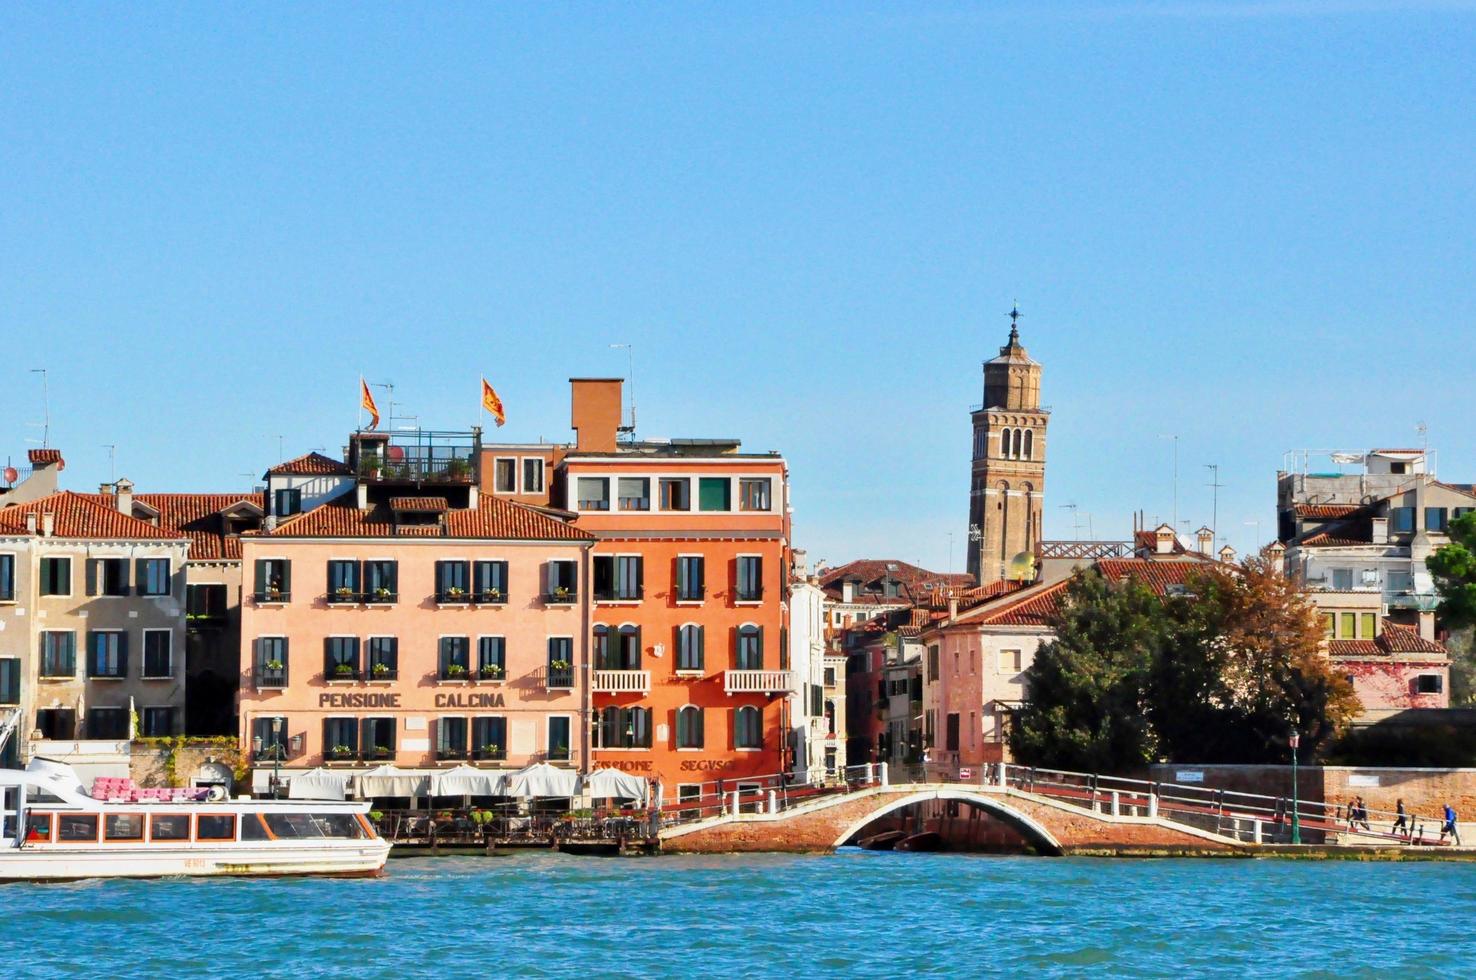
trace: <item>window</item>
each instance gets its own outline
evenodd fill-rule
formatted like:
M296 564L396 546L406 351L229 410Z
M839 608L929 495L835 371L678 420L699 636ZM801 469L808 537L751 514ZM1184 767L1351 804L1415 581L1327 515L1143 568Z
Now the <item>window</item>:
M639 670L641 666L641 644L639 627L627 624L615 630L603 625L595 626L593 635L595 664L598 670Z
M85 718L88 738L101 739L126 739L129 735L128 709L120 707L90 707Z
M1425 527L1427 531L1441 533L1447 532L1448 523L1448 509L1444 507L1425 507Z
M1412 575L1408 570L1389 570L1386 576L1386 590L1393 593L1411 592L1413 588Z
M704 671L705 654L704 649L704 629L701 625L689 624L677 628L677 670L682 671Z
M699 555L695 556L681 556L676 559L676 597L678 601L700 601L705 597L704 566L704 557Z
M1452 515L1453 520L1464 516L1469 513L1473 512L1476 508L1465 506L1453 508Z
M45 557L40 560L40 596L71 596L71 565L70 558L62 557Z
M574 679L572 645L572 637L550 637L548 641L547 686L551 689L572 689Z
M473 720L472 729L472 758L483 761L506 759L506 719L501 717L481 717Z
M349 717L324 718L323 741L323 756L325 760L350 760L356 758L359 744L357 719Z
M1368 613L1360 613L1359 620L1359 625L1360 633L1358 639L1364 639L1371 640L1376 638L1376 615L1370 612Z
M579 510L600 511L606 511L610 509L609 491L609 479L601 477L579 477L576 482L577 492L577 505Z
M354 560L330 560L327 564L327 598L329 602L357 602L359 598L359 564Z
M577 595L577 563L571 560L556 560L546 563L547 585L546 600L562 604L575 602Z
M1339 627L1341 639L1356 639L1356 614L1352 612L1342 612L1340 615L1340 623Z
M567 761L570 756L570 719L566 716L551 716L548 720L548 758L553 761Z
M152 678L169 678L173 676L172 663L172 635L170 630L152 629L143 631L143 677L147 679Z
M702 784L686 783L684 784L678 784L678 804L699 804L702 797Z
M129 571L129 561L125 558L92 558L85 561L85 591L88 596L125 596L130 594Z
M470 567L468 562L463 560L445 560L436 562L436 594L438 602L467 602L471 585L470 580Z
M286 759L288 755L287 746L287 718L279 716L255 717L252 723L252 745L255 759L259 760L277 758Z
M255 597L258 602L269 601L287 601L290 597L291 562L285 559L258 559L255 563Z
M643 477L619 477L618 482L619 509L630 511L645 511L650 509L650 479Z
M731 481L725 477L701 477L699 481L698 497L699 511L726 511L731 510Z
M691 507L691 482L689 478L663 478L659 480L661 509L665 511L689 511Z
M832 667L825 667L823 673L823 678L824 686L829 687L835 687L837 683L837 675L836 668Z
M96 842L98 838L98 814L62 813L58 815L58 842Z
M43 740L72 740L76 734L75 711L69 708L51 708L36 710L36 728L41 731Z
M467 754L468 723L466 717L441 717L437 721L436 759L464 759Z
M469 652L469 638L464 636L445 636L440 638L439 675L441 680L468 680L470 667Z
M360 668L358 638L351 636L330 636L325 639L324 675L326 680L358 680Z
M596 556L593 561L594 592L596 600L609 601L634 601L643 598L643 560L640 556L622 555L618 556Z
M763 595L762 572L762 558L758 556L739 556L736 561L737 578L735 600L740 601L761 601Z
M138 560L138 576L137 591L140 596L166 596L171 594L170 560L163 558L146 558Z
M506 602L508 595L508 562L501 560L485 560L475 562L473 569L473 598L476 603L497 604Z
M678 710L676 718L676 748L681 749L699 749L704 747L704 727L703 712L701 708L689 705Z
M224 583L186 584L186 604L187 620L192 627L223 621L227 614L227 591Z
M1022 669L1022 651L1018 649L1001 649L998 653L998 672L1009 674L1018 674Z
M127 661L126 634L120 631L89 631L88 638L87 674L92 678L122 679L127 676Z
M166 737L175 734L175 725L174 721L175 709L169 706L143 707L141 714L141 736L148 738Z
M1415 512L1413 507L1393 507L1389 511L1390 530L1395 533L1412 533L1415 529Z
M517 492L516 479L516 460L512 458L496 458L494 465L494 492L498 493L511 494Z
M945 740L945 751L955 752L959 751L959 743L960 717L958 713L949 713L946 717Z
M262 637L257 640L256 669L256 688L286 688L288 672L288 641L286 637Z
M0 554L0 601L13 601L15 597L14 564L16 557L12 554Z
M196 834L196 839L200 841L229 841L235 839L235 816L223 814L202 814L197 817Z
M1024 434L1023 454L1023 458L1027 460L1033 459L1033 431L1026 430Z
M734 714L734 747L740 749L757 749L762 747L763 739L761 711L752 705L737 708Z
M76 676L75 655L75 634L70 631L42 631L41 636L41 654L40 677L72 677Z
M187 814L152 814L150 818L150 838L154 841L187 841L189 837L189 829L190 819Z
M361 736L365 758L382 760L391 759L395 753L395 745L396 723L394 718L364 718L361 727Z
M285 517L301 513L301 488L282 488L274 491L273 498L273 514L278 517Z
M398 594L398 563L394 560L381 559L363 561L362 576L364 595L367 601L389 602L394 601Z
M1334 590L1341 591L1348 591L1352 589L1353 581L1353 570L1346 568L1335 568L1331 570L1332 572L1332 585Z
M939 663L940 649L938 645L932 645L928 647L928 657L927 661L928 667L928 680L933 683L939 679ZM829 678L830 673L827 669L827 687L833 683Z
M1423 694L1440 694L1443 689L1443 677L1438 674L1422 674L1416 676L1416 693Z
M0 705L14 705L20 703L20 685L21 663L20 658L0 658Z
M544 489L544 460L536 457L522 459L523 470L522 477L522 493L527 494L543 493Z
M478 639L478 660L477 667L479 679L487 680L499 680L505 676L505 638L501 636L483 636Z
M739 480L740 498L740 509L747 511L768 511L772 510L771 501L771 481L766 478L745 478Z
M735 670L763 670L763 649L761 628L751 624L746 624L739 627L737 631L736 661Z
M366 642L367 647L369 680L393 680L397 678L397 637L377 636L368 638Z
M623 708L616 706L608 706L597 712L594 736L595 747L608 749L621 748L650 748L652 744L651 737L651 709L640 707Z

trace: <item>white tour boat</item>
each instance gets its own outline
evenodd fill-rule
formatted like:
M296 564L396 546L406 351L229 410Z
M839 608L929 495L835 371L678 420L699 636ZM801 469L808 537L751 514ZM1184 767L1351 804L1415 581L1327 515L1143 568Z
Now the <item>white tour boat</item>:
M99 779L89 793L69 766L37 757L25 770L0 769L0 881L77 879L107 877L316 875L371 876L381 873L391 848L367 820L368 802L234 799L197 799L194 791L137 789L127 780Z

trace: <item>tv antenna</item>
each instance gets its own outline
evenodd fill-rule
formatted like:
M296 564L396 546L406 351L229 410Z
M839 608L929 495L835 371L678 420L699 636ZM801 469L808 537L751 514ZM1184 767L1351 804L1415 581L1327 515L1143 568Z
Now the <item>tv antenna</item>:
M1080 541L1080 533L1081 526L1079 505L1073 502L1062 505L1060 505L1062 509L1067 509L1072 512L1072 516L1074 540ZM1087 519L1090 520L1090 514Z
M630 400L630 422L628 427L622 427L622 430L633 436L636 428L636 397L633 358L633 345L629 343L615 343L609 345L611 349L623 349L627 352L628 364L627 381L629 386Z
M116 483L116 469L115 464L116 448L116 444L105 444L101 447L108 450L110 474L110 483Z
M49 448L49 394L48 373L46 368L31 369L29 373L40 373L43 390L43 418L39 426L43 431L41 442L42 448ZM36 422L29 423L34 427L38 425Z
M1207 485L1212 489L1212 516L1211 529L1216 541L1218 540L1217 527L1218 501L1218 489L1224 486L1218 479L1219 464L1203 464L1211 471L1212 477L1211 483Z

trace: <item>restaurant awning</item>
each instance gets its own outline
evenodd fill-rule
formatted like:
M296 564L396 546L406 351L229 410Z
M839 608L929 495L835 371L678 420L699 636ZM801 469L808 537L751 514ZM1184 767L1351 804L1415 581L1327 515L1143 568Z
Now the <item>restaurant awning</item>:
M645 778L633 775L614 769L595 769L584 777L583 786L590 796L595 799L614 798L642 801L646 800L648 782Z
M349 779L349 774L320 768L316 768L293 775L288 782L288 798L295 799L344 800Z
M429 795L434 796L506 796L507 775L501 771L480 769L465 764L431 775Z
M427 795L431 775L424 772L399 768L392 765L383 765L359 774L355 780L355 794L361 798L410 797Z
M577 796L579 787L579 776L574 771L555 767L545 763L537 763L510 775L506 794L526 798L556 798Z

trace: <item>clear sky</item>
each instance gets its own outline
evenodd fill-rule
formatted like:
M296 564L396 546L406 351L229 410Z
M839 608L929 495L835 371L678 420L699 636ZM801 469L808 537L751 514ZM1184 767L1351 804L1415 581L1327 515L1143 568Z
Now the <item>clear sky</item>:
M1208 462L1220 464L1219 531L1239 549L1272 533L1275 473L1287 448L1418 446L1421 420L1447 479L1476 482L1471 342L1476 297L1476 6L1466 2L1107 0L1057 4L3 4L0 17L0 407L14 459L40 435L40 366L49 369L52 443L65 451L67 486L92 490L115 467L145 491L246 489L280 454L341 446L356 417L358 375L395 382L399 412L441 429L476 423L479 375L492 379L508 407L507 440L567 437L569 376L625 373L624 343L634 344L641 434L741 437L749 450L780 449L791 463L797 541L813 558L896 557L942 566L962 567L970 444L968 408L981 397L980 363L1005 341L1009 304L1019 298L1024 343L1045 366L1044 398L1052 407L1046 533L1125 537L1135 510L1166 519L1173 509L1171 434L1179 435L1181 520L1211 520Z

